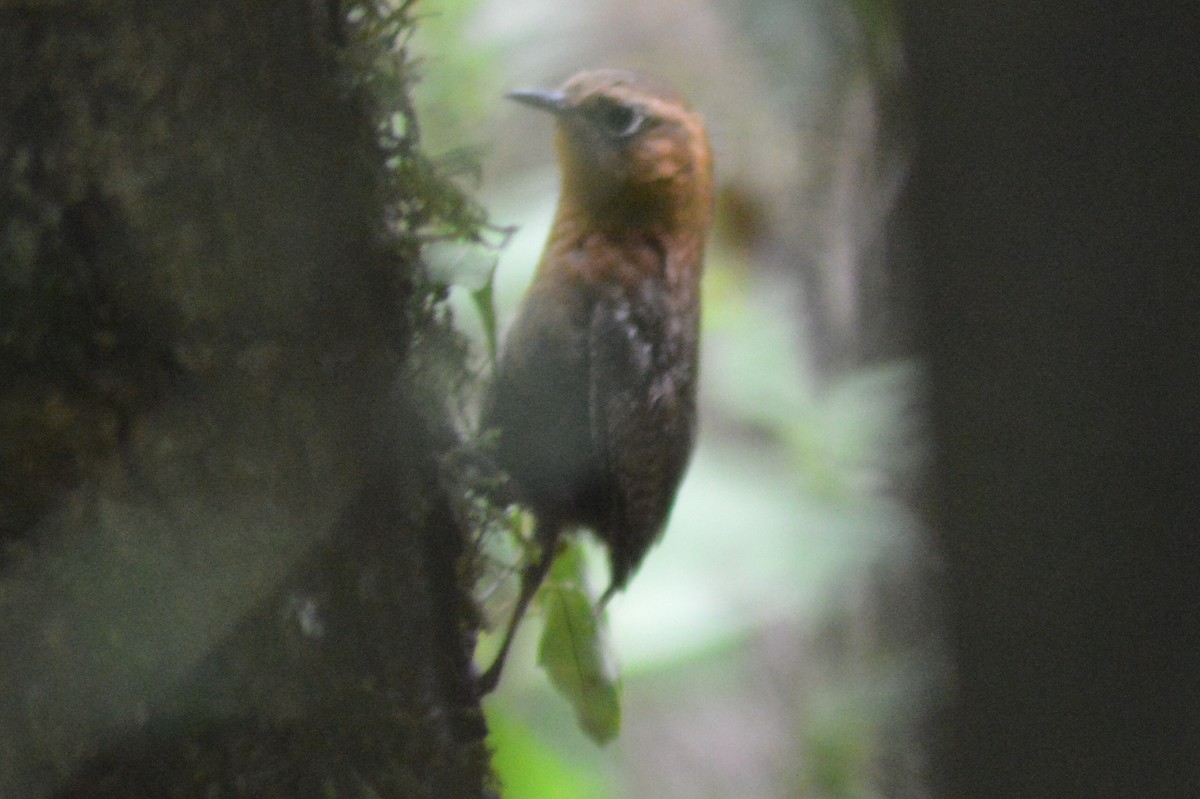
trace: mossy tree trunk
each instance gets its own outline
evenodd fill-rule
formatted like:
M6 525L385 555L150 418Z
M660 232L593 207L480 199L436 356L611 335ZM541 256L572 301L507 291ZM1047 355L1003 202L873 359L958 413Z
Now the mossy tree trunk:
M471 609L459 582L462 536L438 480L429 415L404 377L411 340L433 321L419 312L416 240L397 214L364 76L354 74L338 2L7 3L0 12L0 710L0 796L482 796L487 770L483 722L468 679Z

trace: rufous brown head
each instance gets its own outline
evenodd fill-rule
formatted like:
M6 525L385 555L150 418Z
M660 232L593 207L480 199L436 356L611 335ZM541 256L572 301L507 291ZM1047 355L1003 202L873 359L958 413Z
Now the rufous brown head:
M631 215L674 225L687 225L706 230L712 214L712 159L702 119L667 82L639 73L615 68L580 72L554 91L522 90L509 93L510 99L553 113L557 122L557 141L563 177L563 203L579 211L625 224Z

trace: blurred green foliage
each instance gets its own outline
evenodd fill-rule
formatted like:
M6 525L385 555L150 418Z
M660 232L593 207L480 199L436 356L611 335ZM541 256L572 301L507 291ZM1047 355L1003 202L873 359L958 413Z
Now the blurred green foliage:
M605 779L586 766L571 761L559 747L546 742L535 727L525 724L502 712L489 713L490 742L494 750L493 765L503 785L503 795L507 797L554 797L558 799L593 799L610 795L610 787Z

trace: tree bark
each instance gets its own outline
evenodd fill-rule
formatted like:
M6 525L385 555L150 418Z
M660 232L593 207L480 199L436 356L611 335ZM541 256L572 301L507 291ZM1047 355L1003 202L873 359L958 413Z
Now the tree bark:
M24 3L0 12L0 582L0 796L482 796L488 768L482 716L470 683L471 606L459 577L464 538L438 478L429 410L404 371L412 337L432 319L418 314L416 240L389 229L385 169L363 82L341 56L338 3L159 2Z

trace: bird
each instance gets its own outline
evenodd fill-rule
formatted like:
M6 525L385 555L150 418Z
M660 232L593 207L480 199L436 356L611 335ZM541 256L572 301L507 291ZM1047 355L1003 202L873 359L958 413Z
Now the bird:
M640 72L607 68L579 72L555 90L517 90L507 97L553 116L560 183L557 207L543 255L508 333L481 414L481 429L497 431L494 459L509 478L517 499L534 514L536 550L522 570L520 592L496 660L477 680L481 695L494 690L518 625L548 571L564 533L587 528L607 549L610 583L600 600L600 607L625 586L662 533L694 448L696 432L701 277L707 236L713 218L713 164L704 121L668 82Z

